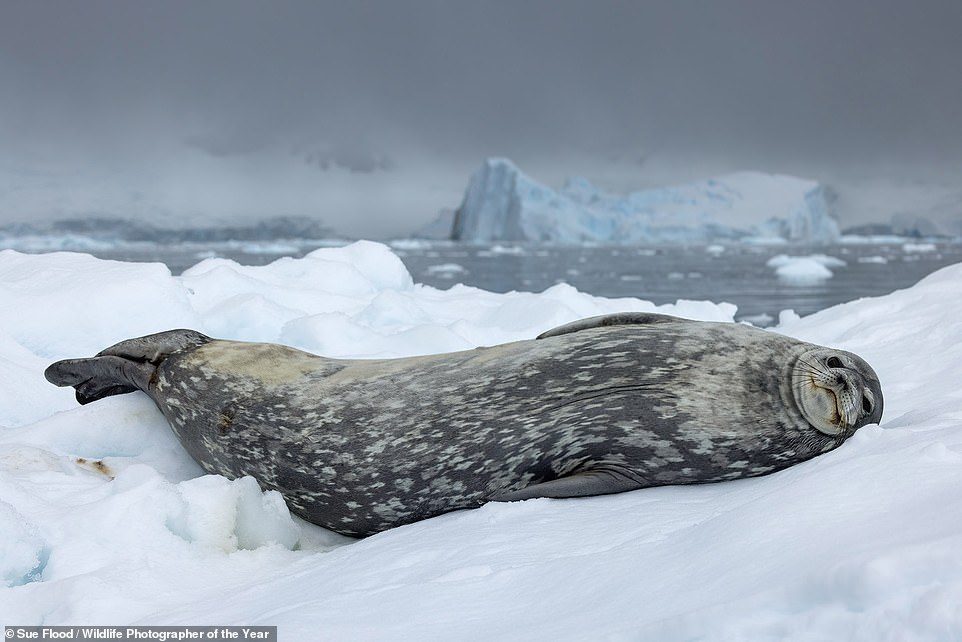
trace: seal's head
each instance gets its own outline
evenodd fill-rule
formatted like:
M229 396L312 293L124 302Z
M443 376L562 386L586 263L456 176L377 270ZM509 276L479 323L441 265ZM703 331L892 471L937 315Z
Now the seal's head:
M882 414L883 401L879 379L873 369L862 359L856 355L848 352L819 347L808 350L800 355L793 366L792 379L792 389L797 404L806 420L819 431L829 436L846 438L864 425L880 422Z

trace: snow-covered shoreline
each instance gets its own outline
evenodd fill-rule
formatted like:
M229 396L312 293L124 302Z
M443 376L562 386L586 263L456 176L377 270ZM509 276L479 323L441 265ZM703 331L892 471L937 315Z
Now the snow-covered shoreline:
M720 639L958 639L962 633L962 403L956 367L962 360L962 264L942 269L910 289L838 306L804 318L783 312L775 331L860 353L880 373L886 404L882 425L865 427L837 451L770 477L707 486L662 488L584 500L536 500L455 513L352 542L290 517L274 493L262 493L250 481L204 476L175 440L161 415L143 395L124 395L79 408L69 392L48 385L41 372L54 359L91 354L120 339L175 327L190 327L224 338L280 342L335 357L387 357L455 350L525 338L579 317L625 310L651 310L706 320L732 321L734 305L701 301L659 306L635 299L602 299L560 284L541 293L496 294L464 286L441 290L415 284L397 257L384 245L362 242L256 268L210 258L176 278L161 264L120 263L69 253L34 255L0 253L0 624L276 624L283 639Z

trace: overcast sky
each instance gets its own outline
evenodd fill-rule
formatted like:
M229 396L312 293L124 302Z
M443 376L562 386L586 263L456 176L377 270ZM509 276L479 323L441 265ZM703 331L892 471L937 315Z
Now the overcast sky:
M519 0L330 2L70 1L0 3L0 221L37 215L92 214L149 216L161 221L281 215L315 215L347 234L382 237L401 233L433 217L441 207L456 207L470 174L490 155L510 156L535 178L554 184L574 173L621 190L741 169L756 169L815 177L892 175L945 181L962 174L962 9L961 1L636 2Z

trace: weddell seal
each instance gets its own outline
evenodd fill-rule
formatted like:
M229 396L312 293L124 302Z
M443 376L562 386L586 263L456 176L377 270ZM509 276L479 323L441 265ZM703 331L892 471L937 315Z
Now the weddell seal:
M46 379L59 386L74 386L80 404L140 389L153 399L190 455L208 472L233 477L252 475L262 486L280 491L295 514L339 533L358 537L485 502L600 495L662 485L711 482L762 475L786 468L837 447L859 427L881 420L883 400L877 375L860 357L739 324L699 322L655 314L627 313L585 319L549 331L534 339L446 354L382 360L341 360L321 357L281 345L217 340L191 330L175 330L123 341L90 358L59 361L46 369Z

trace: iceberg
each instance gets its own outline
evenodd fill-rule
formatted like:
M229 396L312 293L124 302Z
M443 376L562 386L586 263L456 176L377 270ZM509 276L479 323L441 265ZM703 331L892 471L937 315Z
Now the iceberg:
M831 243L840 239L839 227L831 214L824 188L817 182L790 176L755 172L740 172L683 185L633 192L625 195L609 194L582 178L569 179L559 191L532 180L507 158L491 158L473 175L454 219L451 234L452 240L481 242L520 241L577 244L586 242L632 244L663 243L708 243L727 240L769 240L778 242Z

